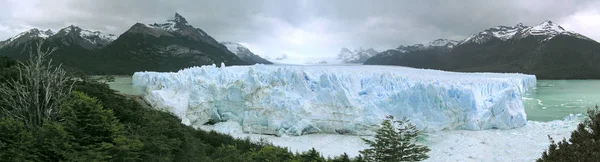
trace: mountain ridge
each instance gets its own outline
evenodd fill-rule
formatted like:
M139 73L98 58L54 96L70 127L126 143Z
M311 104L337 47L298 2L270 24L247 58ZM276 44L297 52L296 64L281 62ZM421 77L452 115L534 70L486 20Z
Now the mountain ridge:
M189 67L225 63L225 65L251 65L259 62L247 62L242 60L220 43L201 29L193 26L178 12L173 17L163 22L146 24L140 23L135 23L126 31L118 36L97 31L91 31L72 25L66 27L55 33L50 30L44 31L37 29L29 30L12 38L0 42L0 56L7 56L19 59L24 59L29 56L27 49L40 42L44 42L45 47L59 47L52 58L57 61L64 62L64 66L78 69L89 74L131 74L137 71L158 71L162 72L175 71ZM261 62L266 64L271 62Z
M410 51L402 51L395 49L385 51L364 62L368 65L395 65L422 68L464 72L505 72L534 74L540 79L600 79L600 66L595 63L600 61L600 43L578 33L568 31L551 21L546 21L534 26L526 26L520 23L514 26L496 26L474 34L461 41L452 48L420 48Z

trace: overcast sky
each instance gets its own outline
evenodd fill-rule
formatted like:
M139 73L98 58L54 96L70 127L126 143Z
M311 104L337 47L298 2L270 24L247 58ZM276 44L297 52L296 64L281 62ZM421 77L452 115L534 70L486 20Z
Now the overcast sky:
M472 34L494 26L503 25L512 26L520 22L526 25L535 25L547 20L551 20L569 30L583 34L600 41L600 0L419 0L256 0L0 0L0 40L4 40L30 28L51 29L55 31L68 25L74 24L85 29L96 30L117 35L121 34L136 22L146 23L163 22L172 17L176 11L184 16L190 24L205 31L219 41L227 41L238 42L249 47L254 53L264 56L276 57L285 54L298 57L309 57L336 56L342 47L356 48L363 47L384 50L403 44L426 43L437 38L462 39Z

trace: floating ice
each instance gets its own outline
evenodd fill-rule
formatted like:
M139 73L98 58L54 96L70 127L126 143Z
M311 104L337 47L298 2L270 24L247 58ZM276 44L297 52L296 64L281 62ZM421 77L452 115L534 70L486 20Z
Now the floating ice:
M172 113L181 118L184 124L198 126L211 122L233 121L239 123L245 133L302 135L312 133L371 134L386 115L393 115L397 117L409 117L415 125L428 131L435 131L447 129L462 129L477 130L497 128L504 129L520 127L526 124L526 116L522 101L522 94L530 88L536 85L536 79L534 75L486 73L461 73L419 69L393 66L281 66L255 65L225 67L207 66L190 68L174 73L138 72L133 75L133 84L144 89L143 98L154 107Z
M550 143L548 136L556 140L569 139L571 132L577 128L577 124L586 118L580 114L572 114L561 120L557 120L546 122L528 121L526 126L520 128L505 130L484 130L480 131L458 130L453 130L433 132L424 134L423 138L418 143L428 146L432 150L428 154L430 158L424 161L440 162L439 161L479 162L484 161L514 162L534 161L541 156L543 151L548 149ZM250 140L257 142L263 139L272 144L283 147L287 147L292 152L300 152L307 151L314 148L318 151L325 157L334 157L346 153L351 157L355 157L359 155L359 151L370 147L360 139L362 138L373 139L373 136L361 136L330 134L314 134L299 136L288 136L278 137L263 135L240 133L242 131L239 124L232 122L223 122L211 126L209 125L199 127L207 131L213 130L222 133L228 134L235 138L242 139L250 138Z

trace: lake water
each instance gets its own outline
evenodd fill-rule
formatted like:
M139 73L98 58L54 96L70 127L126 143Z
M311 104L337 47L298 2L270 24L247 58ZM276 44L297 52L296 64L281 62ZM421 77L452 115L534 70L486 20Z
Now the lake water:
M585 114L588 108L593 108L596 104L600 104L600 80L539 80L536 88L523 95L524 99L523 100L528 119L536 121L548 121L557 119L561 119L570 114L575 114L580 113Z
M109 82L107 83L111 89L119 91L120 93L132 95L139 95L141 94L141 90L132 86L132 77L130 77L116 76L114 82Z

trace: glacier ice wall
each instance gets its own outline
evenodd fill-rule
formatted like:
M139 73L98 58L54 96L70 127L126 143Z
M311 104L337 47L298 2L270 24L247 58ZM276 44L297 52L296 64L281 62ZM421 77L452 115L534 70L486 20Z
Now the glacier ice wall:
M534 75L487 73L461 73L390 66L286 66L266 65L219 67L213 65L184 69L174 73L138 72L133 75L133 84L143 89L143 98L155 108L170 112L182 119L183 124L199 126L209 122L236 121L241 125L244 132L251 133L282 135L299 135L311 133L372 134L386 114L398 117L407 117L417 126L428 131L435 131L447 129L462 129L477 130L497 128L502 129L521 127L526 124L526 116L521 98L523 93L536 84L536 79Z

